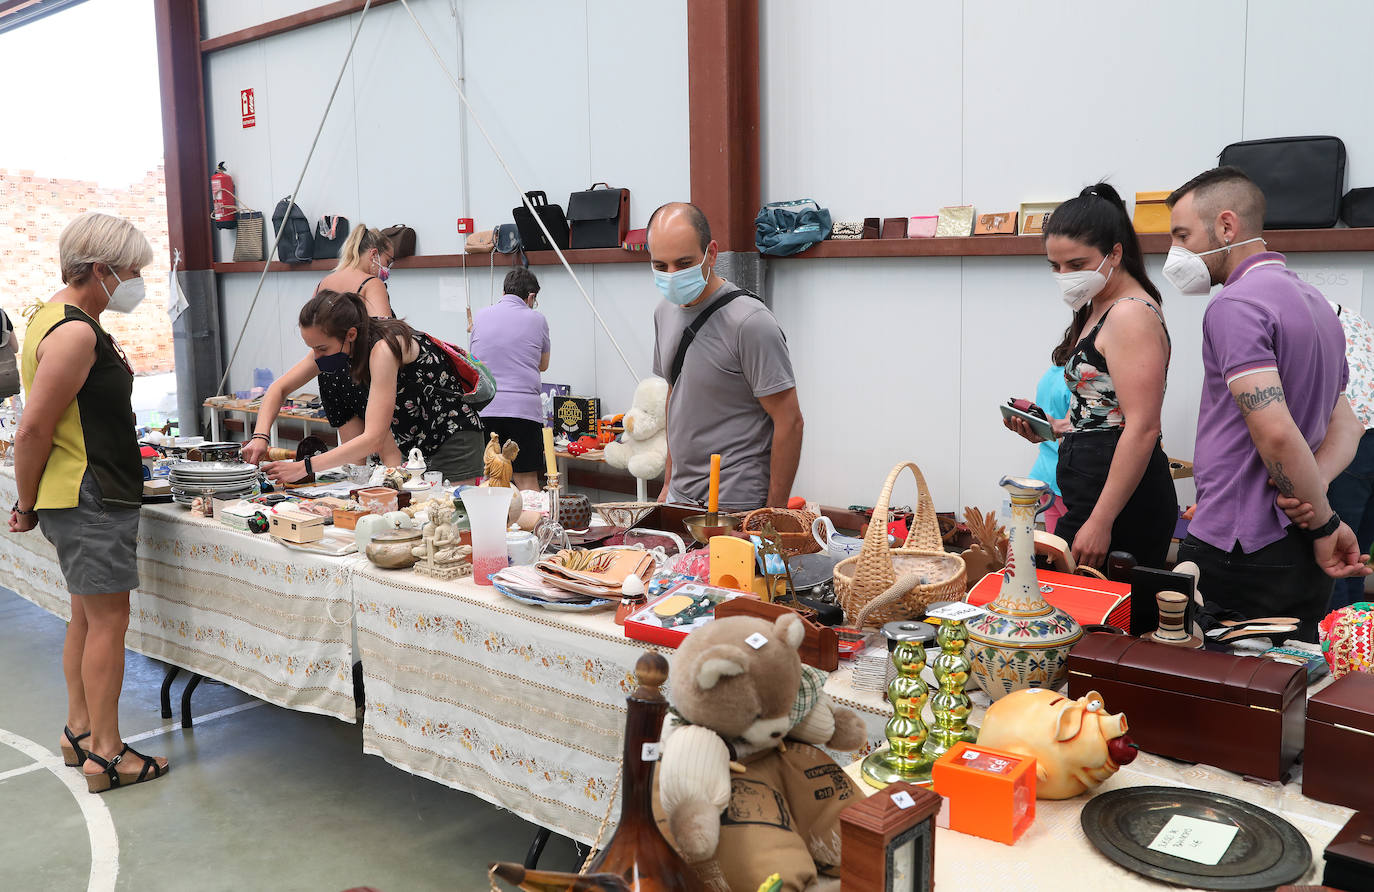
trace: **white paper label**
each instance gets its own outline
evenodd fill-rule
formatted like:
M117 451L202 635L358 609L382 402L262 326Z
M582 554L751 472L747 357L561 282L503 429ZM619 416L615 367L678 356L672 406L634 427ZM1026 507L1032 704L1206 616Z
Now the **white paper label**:
M641 757L643 762L654 762L659 760L661 752L661 742L647 742L642 745L642 750Z
M1148 848L1160 852L1206 865L1217 865L1228 849L1239 828L1230 824L1204 820L1182 815L1173 815Z
M955 603L938 608L927 613L929 617L953 621L964 621L983 614L987 612L981 607L966 603Z
M441 311L448 312L463 312L468 304L468 296L463 278L456 277L440 277L439 282L439 303Z
M1363 270L1326 267L1309 267L1295 266L1290 263L1288 268L1301 279L1319 290L1325 298L1335 304L1351 308L1362 315Z
M962 758L966 760L974 760L981 757L981 753L967 748L962 754Z
M911 808L915 805L915 801L907 791L900 791L891 795L891 800L898 808L905 809Z
M756 632L746 639L747 644L756 650L760 649L768 643L768 638L762 634Z

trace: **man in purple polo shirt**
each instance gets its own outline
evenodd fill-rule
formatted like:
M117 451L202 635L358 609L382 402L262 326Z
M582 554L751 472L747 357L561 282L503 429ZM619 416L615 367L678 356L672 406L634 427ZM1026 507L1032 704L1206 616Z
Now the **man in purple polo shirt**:
M497 385L497 395L481 413L485 429L498 434L502 442L514 439L520 450L513 464L513 483L522 490L537 490L543 452L542 430L545 420L541 403L541 373L549 367L551 344L547 319L535 309L540 285L534 273L524 267L516 267L505 276L501 301L477 313L471 323L470 352L487 365Z
M1170 195L1172 247L1164 268L1165 277L1186 295L1205 296L1213 284L1225 284L1205 310L1203 325L1204 380L1194 459L1198 506L1178 559L1195 561L1201 569L1199 587L1209 601L1205 614L1213 619L1292 615L1302 622L1296 637L1313 642L1332 590L1332 578L1368 574L1353 533L1327 504L1326 486L1352 460L1362 429L1344 393L1348 378L1342 326L1322 294L1287 269L1283 255L1266 251L1261 237L1265 206L1263 192L1239 169L1223 166L1195 177Z

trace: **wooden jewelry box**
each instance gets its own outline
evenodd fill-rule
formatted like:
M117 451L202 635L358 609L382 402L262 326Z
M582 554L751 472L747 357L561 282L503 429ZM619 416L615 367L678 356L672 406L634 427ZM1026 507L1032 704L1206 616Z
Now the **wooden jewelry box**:
M1306 747L1303 776L1303 794L1311 798L1360 810L1374 812L1374 776L1369 769L1370 756L1374 753L1374 675L1362 672L1352 672L1337 680L1313 696L1307 706Z
M1095 633L1086 636L1070 651L1068 697L1076 699L1095 689L1114 710L1126 714L1130 735L1141 749L1154 754L1211 765L1258 779L1285 783L1303 747L1303 728L1307 673L1301 666L1265 659L1169 646L1126 636Z

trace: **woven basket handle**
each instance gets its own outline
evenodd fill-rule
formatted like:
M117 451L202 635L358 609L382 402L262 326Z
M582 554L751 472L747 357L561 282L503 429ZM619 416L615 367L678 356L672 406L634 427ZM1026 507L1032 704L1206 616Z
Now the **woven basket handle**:
M1076 566L1073 574L1093 577L1105 581L1108 577L1102 572L1091 566L1081 564Z
M916 574L906 574L897 580L893 585L862 608L854 621L854 628L862 630L867 617L873 612L899 600L920 583L920 576Z
M858 559L854 584L861 590L888 589L897 577L892 566L887 527L889 522L891 496L897 479L903 469L911 469L918 485L918 506L904 547L940 553L943 549L934 508L924 476L916 464L909 461L900 463L891 470L875 505L863 546Z

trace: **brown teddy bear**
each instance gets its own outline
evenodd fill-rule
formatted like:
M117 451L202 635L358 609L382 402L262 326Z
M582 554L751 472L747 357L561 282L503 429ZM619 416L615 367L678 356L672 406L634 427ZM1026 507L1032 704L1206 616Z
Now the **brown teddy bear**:
M673 658L672 685L673 716L666 727L658 779L660 802L671 839L711 892L758 888L774 872L791 892L827 887L823 876L837 876L840 862L839 813L859 796L842 770L818 745L845 752L860 748L868 737L863 721L851 710L835 706L823 689L827 674L801 663L798 651L805 629L798 615L788 613L773 622L739 615L714 621L689 635Z

